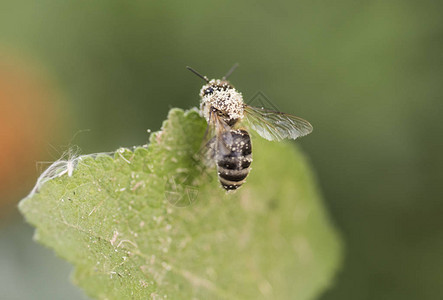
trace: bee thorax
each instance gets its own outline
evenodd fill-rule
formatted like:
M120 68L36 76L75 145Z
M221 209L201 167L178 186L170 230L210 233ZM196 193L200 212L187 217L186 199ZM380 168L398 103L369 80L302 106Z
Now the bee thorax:
M226 82L218 80L211 80L207 85L203 86L200 93L201 99L200 109L203 116L208 122L211 107L219 111L225 115L230 119L242 119L244 111L244 105L243 101L242 94L235 89Z

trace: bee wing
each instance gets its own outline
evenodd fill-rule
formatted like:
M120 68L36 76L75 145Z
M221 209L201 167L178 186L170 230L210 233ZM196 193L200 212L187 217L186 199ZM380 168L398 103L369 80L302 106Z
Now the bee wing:
M210 118L210 121L207 126L202 142L201 146L198 153L197 154L197 158L202 161L208 167L209 167L213 166L214 159L216 154L215 141L216 139L215 132L216 134L215 125Z
M214 113L211 112L210 115L208 124L199 153L203 160L205 165L209 166L213 165L217 155L221 155L229 153L230 151L229 145L232 144L232 136L230 132L230 127Z
M229 154L231 151L231 146L233 142L233 138L231 132L231 127L222 119L215 113L212 113L213 122L215 125L215 147L216 155L220 157Z
M309 122L301 118L289 114L245 105L244 109L246 118L251 128L255 130L259 135L268 140L273 141L279 141L283 139L295 139L301 136L304 136L312 132L313 128Z

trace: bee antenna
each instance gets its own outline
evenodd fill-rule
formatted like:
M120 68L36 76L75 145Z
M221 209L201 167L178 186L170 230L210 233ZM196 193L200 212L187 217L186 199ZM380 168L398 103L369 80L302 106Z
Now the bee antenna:
M185 67L196 75L201 78L206 82L209 83L209 79L205 76L204 76L192 68L188 66Z
M238 63L235 63L231 68L226 74L226 75L221 78L224 80L226 80L234 71L239 65Z

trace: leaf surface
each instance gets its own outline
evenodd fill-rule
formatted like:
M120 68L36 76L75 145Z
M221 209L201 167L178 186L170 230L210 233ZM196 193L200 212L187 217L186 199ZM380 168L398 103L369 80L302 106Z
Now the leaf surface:
M149 146L117 150L113 157L106 155L80 156L70 177L67 173L43 183L37 192L22 200L19 208L29 222L36 227L35 239L50 248L74 266L73 281L91 297L101 299L312 299L329 285L341 260L338 236L325 211L311 171L304 157L292 143L276 143L253 137L253 158L252 169L245 185L235 193L226 193L219 185L215 169L206 169L196 158L207 125L195 110L185 111L172 109L160 132L151 134Z

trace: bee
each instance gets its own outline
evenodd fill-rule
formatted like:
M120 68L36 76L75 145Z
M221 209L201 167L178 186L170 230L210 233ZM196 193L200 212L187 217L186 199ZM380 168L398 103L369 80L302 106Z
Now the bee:
M249 132L240 125L245 123L265 139L272 141L280 141L284 139L294 139L311 133L313 129L309 122L301 118L285 113L250 106L244 103L242 94L234 88L227 79L236 68L236 64L220 79L209 80L207 76L202 75L191 67L186 68L206 82L200 90L200 115L206 119L208 126L205 134L204 143L206 162L216 165L220 184L226 191L235 190L244 184L249 173L252 160L252 145Z

